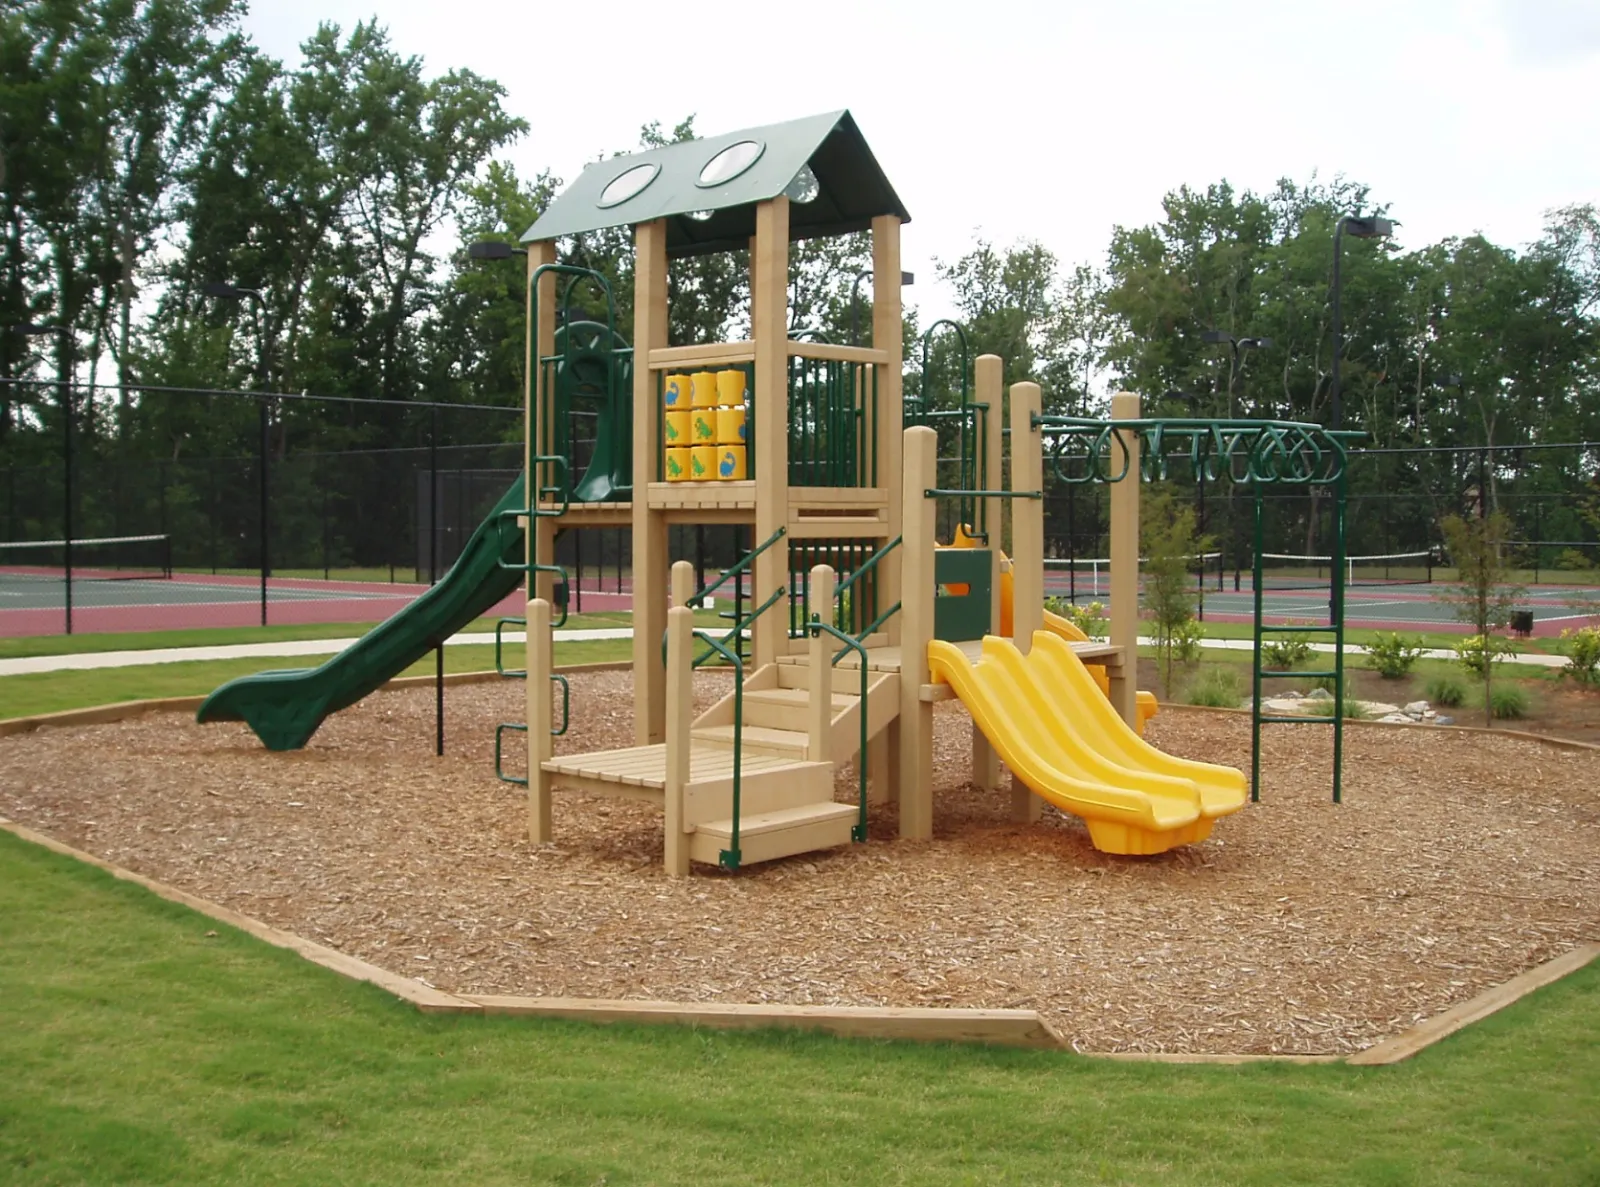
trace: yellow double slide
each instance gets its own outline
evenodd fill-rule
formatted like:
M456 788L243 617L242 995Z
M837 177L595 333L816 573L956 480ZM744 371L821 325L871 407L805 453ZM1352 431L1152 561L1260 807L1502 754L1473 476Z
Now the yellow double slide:
M1207 838L1217 817L1239 810L1246 800L1246 780L1238 769L1178 758L1153 748L1121 720L1067 641L1049 631L1038 631L1026 658L1008 639L985 637L981 657L975 665L953 644L936 640L928 646L933 679L948 683L1010 770L1045 801L1086 821L1093 846L1104 852L1129 855L1154 854Z

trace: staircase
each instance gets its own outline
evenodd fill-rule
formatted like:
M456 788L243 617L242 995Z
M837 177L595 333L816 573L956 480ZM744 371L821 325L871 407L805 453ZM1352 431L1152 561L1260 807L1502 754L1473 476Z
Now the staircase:
M739 695L731 692L690 726L691 755L703 762L721 754L731 770L737 732L742 757L738 836L739 864L748 864L845 844L854 839L860 807L833 800L834 771L859 752L863 712L869 739L886 726L898 712L899 674L870 672L865 705L859 692L859 676L849 672L828 675L850 689L831 688L825 713L811 686L813 669L809 663L768 663L748 676ZM731 777L715 787L693 783L684 810L684 826L694 828L689 842L691 859L715 863L730 846L733 833ZM718 804L726 806L722 818L707 818Z

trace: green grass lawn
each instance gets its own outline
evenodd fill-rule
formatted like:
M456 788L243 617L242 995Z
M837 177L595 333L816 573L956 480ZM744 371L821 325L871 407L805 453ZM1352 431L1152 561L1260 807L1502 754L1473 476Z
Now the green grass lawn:
M82 671L64 671L0 677L0 719L32 715L137 699L204 695L229 679L272 668L311 667L321 663L327 656L296 656L267 661L260 659L168 663ZM630 659L631 640L602 640L593 642L557 643L553 651L556 664L598 663ZM494 669L494 647L487 645L446 646L446 672L484 671ZM436 669L432 654L407 669L402 675L431 675ZM521 646L511 649L507 662L521 666Z
M741 1034L526 1020L431 1017L97 871L0 833L0 1067L0 1179L15 1183L512 1184L1005 1184L1594 1184L1600 1176L1600 967L1593 966L1397 1067L1286 1066L1196 1067L1099 1062L1068 1054L858 1042L775 1033Z

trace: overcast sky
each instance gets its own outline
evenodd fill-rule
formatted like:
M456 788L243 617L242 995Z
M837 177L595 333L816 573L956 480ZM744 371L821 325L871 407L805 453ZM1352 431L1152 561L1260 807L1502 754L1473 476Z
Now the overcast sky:
M1069 264L1101 261L1113 226L1153 223L1167 190L1227 179L1238 188L1265 189L1278 178L1345 177L1366 183L1402 224L1400 242L1409 247L1477 231L1513 247L1537 238L1546 209L1600 198L1600 0L1403 0L1355 5L1279 0L1059 0L759 3L536 3L487 0L254 0L245 27L267 52L291 62L320 19L348 27L375 14L400 53L421 56L429 73L466 67L505 86L507 107L532 129L509 153L524 176L548 166L569 182L596 155L635 148L641 123L694 115L704 135L848 107L912 216L904 237L905 265L919 275L911 297L933 314L946 312L946 300L933 283L933 259L959 257L978 231L1001 243L1037 237Z

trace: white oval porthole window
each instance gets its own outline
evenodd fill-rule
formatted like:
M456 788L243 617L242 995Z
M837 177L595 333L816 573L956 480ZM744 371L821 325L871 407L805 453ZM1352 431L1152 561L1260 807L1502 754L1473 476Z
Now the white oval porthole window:
M752 140L738 141L723 149L710 159L701 170L697 182L700 187L709 188L725 183L737 177L749 169L760 157L764 150L764 143Z
M714 211L706 209L687 212L687 217L695 221L701 222L708 221L713 215Z
M660 171L659 163L643 163L635 166L623 172L606 185L597 203L600 208L610 208L625 202L644 190L656 177Z
M785 196L797 204L806 204L816 199L820 191L818 179L809 165L803 165L784 191Z

